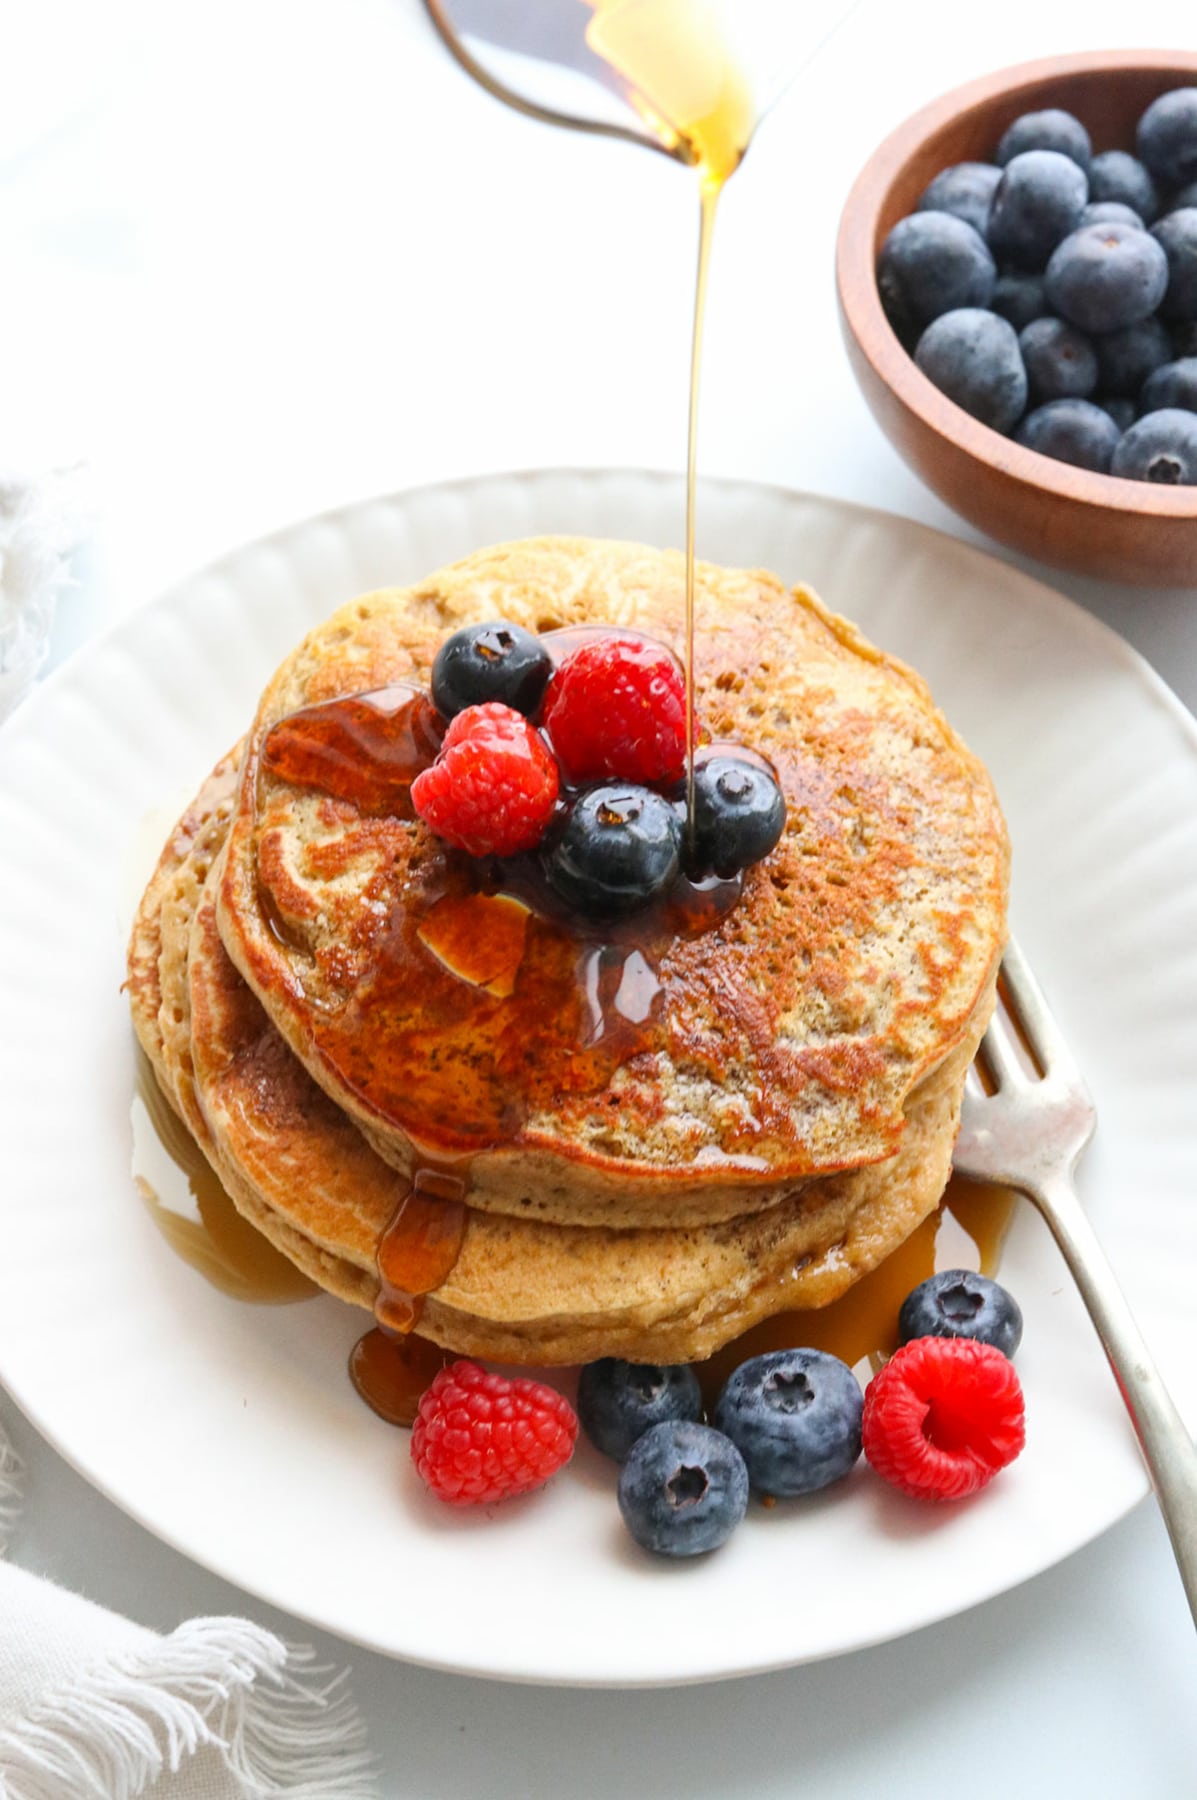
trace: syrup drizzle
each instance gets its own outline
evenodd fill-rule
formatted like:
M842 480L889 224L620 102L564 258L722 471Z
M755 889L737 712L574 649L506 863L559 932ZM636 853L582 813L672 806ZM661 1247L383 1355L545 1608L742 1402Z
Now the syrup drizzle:
M446 727L425 691L400 683L301 709L276 723L263 743L262 762L265 771L299 786L313 788L353 804L366 815L388 815L413 820L409 789L416 776L436 759Z
M144 1053L139 1051L137 1083L131 1111L133 1180L155 1224L175 1252L222 1293L239 1300L261 1304L287 1304L315 1295L320 1290L239 1213L205 1157L164 1097Z
M315 1044L328 1066L376 1119L400 1130L419 1149L409 1183L397 1178L395 1208L377 1248L376 1330L350 1360L354 1384L375 1409L390 1417L424 1361L403 1342L419 1325L425 1296L444 1285L459 1256L467 1225L468 1162L475 1152L515 1140L532 1109L561 1096L601 1092L619 1067L664 1040L664 989L660 966L674 940L716 928L740 894L740 881L678 881L662 902L629 921L600 925L572 916L547 885L538 859L529 855L499 865L445 849L421 874L408 875L403 899L381 926L346 1004L313 1022ZM363 814L410 817L410 782L434 760L443 733L421 692L398 685L305 708L275 724L263 743L262 766L280 778L351 803ZM593 630L571 628L547 634L550 653L559 661ZM283 942L293 934L262 883L262 911Z

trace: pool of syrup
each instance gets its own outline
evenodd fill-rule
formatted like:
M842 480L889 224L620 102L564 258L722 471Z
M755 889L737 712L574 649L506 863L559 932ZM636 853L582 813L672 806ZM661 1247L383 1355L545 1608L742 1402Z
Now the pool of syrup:
M133 1180L151 1218L173 1250L216 1288L235 1299L261 1304L284 1304L307 1298L320 1290L240 1214L208 1162L163 1095L146 1058L139 1051L137 1084L131 1111Z
M963 1268L995 1276L1012 1216L1015 1195L1011 1190L977 1183L953 1175L939 1208L875 1269L860 1279L838 1300L825 1307L778 1314L750 1329L696 1368L706 1403L712 1407L726 1378L742 1361L773 1350L807 1347L824 1350L856 1368L864 1381L897 1346L898 1312L909 1291L938 1270Z

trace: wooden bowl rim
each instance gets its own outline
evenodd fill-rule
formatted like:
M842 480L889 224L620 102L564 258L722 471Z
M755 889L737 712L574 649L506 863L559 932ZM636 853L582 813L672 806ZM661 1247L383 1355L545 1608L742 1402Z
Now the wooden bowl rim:
M1037 494L1050 494L1075 504L1140 517L1197 520L1197 485L1163 486L1087 471L1032 451L975 420L944 395L921 371L895 334L882 308L875 275L877 225L881 208L898 174L924 140L965 111L1055 79L1092 72L1197 75L1197 50L1109 50L1044 58L1012 66L969 81L933 100L896 128L876 149L854 183L842 212L836 247L836 283L842 314L859 348L882 383L932 432L1007 480Z

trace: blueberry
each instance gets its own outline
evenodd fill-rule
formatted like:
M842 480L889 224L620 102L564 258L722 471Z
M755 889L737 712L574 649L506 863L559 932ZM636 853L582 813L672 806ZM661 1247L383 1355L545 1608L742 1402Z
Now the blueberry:
M1141 229L1145 228L1144 220L1134 209L1120 201L1101 201L1088 203L1081 213L1080 226L1112 222L1125 224Z
M715 1424L739 1447L753 1488L766 1495L789 1497L815 1492L847 1474L860 1454L863 1395L849 1366L834 1356L816 1349L801 1348L763 1354L740 1365L727 1380L715 1409Z
M1174 211L1193 207L1197 207L1197 180L1193 180L1173 195L1170 201L1168 211Z
M687 1557L711 1551L722 1545L746 1513L749 1487L747 1471L739 1450L721 1433L701 1423L666 1421L649 1428L632 1447L619 1475L618 1505L629 1532L643 1548L668 1557Z
M906 1298L899 1312L899 1340L902 1345L918 1337L968 1338L994 1346L1011 1358L1021 1342L1024 1321L1018 1304L1003 1286L983 1275L965 1270L943 1270L918 1285Z
M697 880L711 874L727 878L768 855L780 839L786 820L786 803L774 772L764 760L745 750L731 751L716 750L699 753L695 763L693 829L685 845L687 873Z
M1085 227L1070 234L1053 252L1045 274L1048 298L1057 312L1084 331L1109 333L1147 318L1157 309L1168 283L1168 260L1160 244L1149 233L1134 227L1114 223Z
M1173 90L1160 96L1145 111L1138 124L1136 144L1139 155L1155 177L1167 187L1180 186L1197 177L1197 85Z
M917 212L899 221L885 239L878 262L878 286L885 311L897 334L905 340L915 337L932 319L953 308L988 305L996 276L994 261L982 237L973 227L948 212Z
M989 305L991 310L1008 320L1017 331L1050 312L1042 275L1023 271L1010 270L999 273Z
M1137 417L1137 408L1134 399L1123 396L1096 395L1093 403L1102 409L1114 422L1120 433L1128 429Z
M1147 378L1140 392L1140 410L1143 414L1164 409L1182 409L1197 412L1197 356L1190 356L1160 366Z
M934 177L917 202L916 211L938 211L955 215L984 236L993 194L1001 175L1001 170L991 163L965 162L947 167Z
M1095 202L1111 201L1124 203L1133 209L1139 217L1149 224L1157 217L1160 209L1159 195L1150 172L1139 159L1122 150L1109 150L1094 157L1089 173L1090 199Z
M578 1417L591 1442L605 1454L621 1462L645 1431L665 1421L697 1421L702 1416L702 1397L697 1377L689 1366L640 1365L608 1357L583 1368L579 1379L577 1403Z
M1160 315L1166 319L1182 322L1197 320L1197 206L1190 206L1170 213L1152 228L1152 235L1163 248L1167 260L1168 278L1166 292L1159 306Z
M510 621L498 620L464 627L449 637L439 649L432 668L431 693L438 711L448 720L470 705L501 702L528 716L536 712L553 666L546 648L534 634Z
M988 242L995 257L1031 271L1043 270L1056 246L1076 228L1089 193L1085 172L1070 158L1054 150L1032 150L1015 156L1005 169L994 195L987 232Z
M1009 432L1023 412L1027 397L1027 380L1016 333L1009 322L985 310L966 308L948 313L930 325L919 340L914 356L919 369L945 394L973 416L998 431Z
M588 916L613 916L635 912L671 884L679 869L681 824L676 811L667 799L650 789L633 784L604 784L581 792L544 854L545 870L550 884L569 904Z
M1094 341L1098 360L1099 386L1105 394L1135 397L1152 370L1175 357L1168 330L1153 316L1113 332L1097 336Z
M1177 485L1197 484L1197 414L1182 409L1167 409L1146 414L1122 436L1113 459L1110 473L1125 478Z
M1038 400L1087 396L1096 389L1098 374L1097 355L1089 339L1066 321L1053 318L1042 318L1032 322L1020 333L1019 343L1027 375L1030 393Z
M1068 157L1087 173L1091 163L1092 153L1090 135L1081 122L1072 115L1060 109L1046 109L1021 115L1007 129L1000 140L996 154L996 162L1005 168L1016 155L1039 150L1057 152Z
M1015 433L1016 441L1027 448L1089 470L1107 473L1120 436L1120 427L1106 410L1084 399L1065 398L1053 400L1029 413Z

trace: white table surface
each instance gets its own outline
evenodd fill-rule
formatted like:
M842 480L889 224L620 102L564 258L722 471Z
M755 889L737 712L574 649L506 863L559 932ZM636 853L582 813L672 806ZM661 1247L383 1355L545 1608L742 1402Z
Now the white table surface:
M433 40L417 0L224 0L156 8L147 0L40 0L6 35L7 116L0 124L0 464L88 463L98 539L59 615L56 662L165 583L243 539L342 500L461 474L554 464L681 465L696 206L685 174L662 159L531 125L474 90ZM351 1664L391 1799L606 1795L920 1797L930 1791L1170 1800L1193 1793L1197 1675L1192 1627L1152 1505L1031 1584L910 1639L792 1672L695 1690L622 1694L521 1689L430 1673L349 1648L252 1601L161 1545L89 1489L1 1398L0 1415L29 1464L29 1505L11 1551L17 1561L159 1628L196 1612L242 1611ZM937 92L1005 62L1097 45L1197 42L1192 0L1156 0L1146 20L1112 0L894 6L867 0L766 124L723 206L709 309L701 468L847 497L980 541L900 463L858 398L837 333L832 276L834 228L850 182L881 134ZM1197 707L1197 592L1135 591L1036 570L1122 632Z

